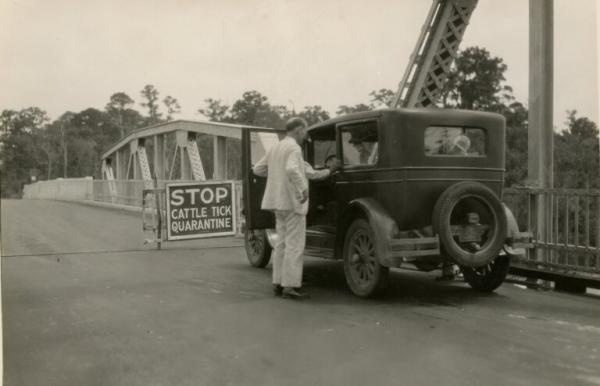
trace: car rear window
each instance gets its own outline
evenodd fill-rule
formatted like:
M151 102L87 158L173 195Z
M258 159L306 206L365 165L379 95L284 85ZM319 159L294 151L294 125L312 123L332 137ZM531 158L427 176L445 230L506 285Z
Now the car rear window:
M424 133L424 151L427 156L446 156L469 157L481 157L486 155L486 132L480 128L454 127L449 127L431 126L426 129Z

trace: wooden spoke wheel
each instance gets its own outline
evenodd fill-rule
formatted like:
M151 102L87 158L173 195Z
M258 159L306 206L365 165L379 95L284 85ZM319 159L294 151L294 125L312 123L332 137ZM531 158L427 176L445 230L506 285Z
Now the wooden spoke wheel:
M248 260L253 267L263 268L269 263L272 249L267 238L266 230L260 229L246 229L245 236L245 247Z
M379 264L373 231L367 221L363 219L356 219L350 226L346 234L343 253L344 259L344 270L347 283L353 293L361 297L369 297L374 296L382 292L386 286L389 273L389 268Z

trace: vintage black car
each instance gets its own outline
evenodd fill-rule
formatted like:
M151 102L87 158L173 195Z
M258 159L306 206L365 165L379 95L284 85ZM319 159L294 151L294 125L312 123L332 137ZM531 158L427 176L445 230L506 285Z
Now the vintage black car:
M385 288L390 268L411 266L424 271L439 269L445 264L455 264L459 266L467 283L476 290L492 291L502 284L509 270L510 256L519 251L512 247L524 234L520 234L514 218L502 201L505 155L505 119L499 114L470 111L438 109L388 109L351 114L310 126L304 148L305 160L316 168L324 168L337 159L344 166L325 181L310 181L307 223L306 254L331 259L342 259L347 283L352 292L361 297L373 296ZM266 181L252 173L252 166L278 138L276 131L245 129L242 136L244 187L245 240L248 259L254 267L267 266L275 238L273 214L259 209Z

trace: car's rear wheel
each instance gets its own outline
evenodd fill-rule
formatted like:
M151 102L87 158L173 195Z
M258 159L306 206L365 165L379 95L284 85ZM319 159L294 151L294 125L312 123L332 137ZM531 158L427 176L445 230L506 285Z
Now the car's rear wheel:
M260 229L246 229L245 234L245 247L248 260L253 267L264 268L269 263L272 249L267 238L266 230Z
M503 283L508 273L510 266L510 258L506 255L501 255L485 266L477 267L461 267L465 281L475 290L483 292L492 292Z
M389 274L389 268L379 264L373 230L367 221L363 219L357 219L351 224L346 233L343 252L344 262L344 270L347 283L352 292L356 295L362 297L372 297L382 292L386 286Z

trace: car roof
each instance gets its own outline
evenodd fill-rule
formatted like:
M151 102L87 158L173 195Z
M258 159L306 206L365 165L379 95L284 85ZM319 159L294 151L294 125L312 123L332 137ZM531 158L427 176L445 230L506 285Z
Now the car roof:
M379 110L365 111L347 114L332 118L322 122L317 123L309 127L308 130L311 130L320 127L327 126L338 123L346 121L365 119L381 116L383 111L394 111L397 109L386 109L384 110Z
M483 118L498 117L503 117L499 114L480 111L456 109L430 108L403 108L399 109L385 108L387 109L382 109L352 113L336 117L313 125L308 128L309 131L315 129L348 121L352 121L379 117L385 115L392 115L390 114L401 115L406 117L415 116L421 116L426 115L432 118L440 118L446 116L450 116L457 117L464 116L464 118L474 118L479 117Z

